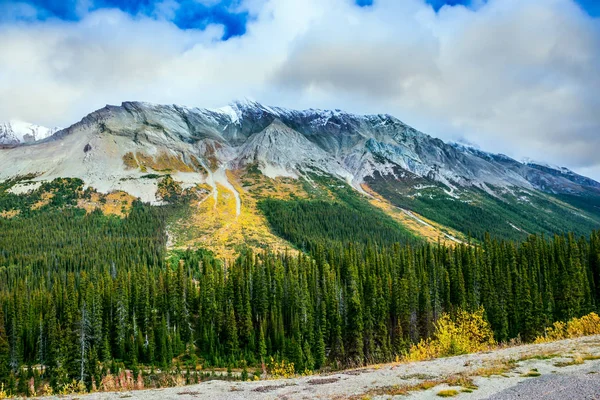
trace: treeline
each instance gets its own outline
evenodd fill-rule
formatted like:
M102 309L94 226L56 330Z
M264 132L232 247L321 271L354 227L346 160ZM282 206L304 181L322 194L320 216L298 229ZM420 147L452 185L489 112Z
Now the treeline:
M565 320L597 310L600 299L600 233L594 233L587 239L570 235L551 238L532 236L522 244L485 239L480 247L464 244L453 247L427 244L394 245L314 243L310 254L247 253L232 262L219 261L206 251L180 252L165 261L164 215L160 209L135 204L130 216L122 220L95 213L87 216L53 213L34 219L0 220L0 296L0 378L12 391L30 371L37 370L56 388L75 379L89 386L98 381L114 361L135 369L140 367L168 369L175 365L232 366L258 366L270 357L293 362L297 371L389 361L404 353L411 344L432 334L435 322L443 313L484 308L498 342L517 337L531 341L555 320Z

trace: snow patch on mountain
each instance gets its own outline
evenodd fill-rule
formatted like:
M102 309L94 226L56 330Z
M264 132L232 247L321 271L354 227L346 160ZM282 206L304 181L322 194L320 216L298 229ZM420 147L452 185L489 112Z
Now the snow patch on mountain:
M59 128L49 128L17 120L12 120L8 122L0 123L0 145L16 145L26 143L33 143L47 138L51 136L61 129Z
M537 161L527 157L523 158L522 163L526 165L535 167L536 166L542 167L558 171L562 173L574 173L570 169L553 164L547 163L548 162Z

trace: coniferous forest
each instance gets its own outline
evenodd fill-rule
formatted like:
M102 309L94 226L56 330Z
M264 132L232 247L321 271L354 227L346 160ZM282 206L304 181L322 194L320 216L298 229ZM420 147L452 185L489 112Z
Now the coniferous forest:
M48 210L17 218L0 219L0 380L11 393L23 392L23 383L34 373L57 389L75 379L92 388L115 365L147 371L180 368L227 368L258 367L269 358L294 363L296 371L349 367L393 360L421 339L430 336L441 313L483 308L497 341L532 340L555 322L597 311L600 303L600 231L585 237L566 235L547 237L533 235L523 242L498 241L488 236L481 242L451 246L425 243L386 233L388 228L350 219L341 210L322 206L318 220L304 218L306 205L294 205L282 213L280 204L262 204L275 232L279 229L305 253L245 253L235 260L219 260L206 250L166 252L165 226L169 209L135 203L127 218L108 217L98 211L88 214L79 209ZM333 228L323 235L310 234L318 221L329 221ZM351 230L334 228L339 222L354 223ZM366 238L360 241L348 240L351 235ZM368 229L378 233L368 240Z

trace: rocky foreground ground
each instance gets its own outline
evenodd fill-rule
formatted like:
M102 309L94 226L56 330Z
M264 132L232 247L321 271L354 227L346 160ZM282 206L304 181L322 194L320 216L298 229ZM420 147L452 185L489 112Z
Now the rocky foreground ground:
M511 347L480 353L421 362L388 364L324 375L317 375L287 379L244 382L211 381L191 386L130 392L108 393L97 393L85 396L73 396L83 400L102 399L112 400L125 398L150 400L175 399L181 400L196 399L291 399L318 399L351 400L401 398L438 399L443 395L459 399L491 399L495 400L526 399L552 399L569 400L600 399L600 335L582 338L565 340L552 343Z

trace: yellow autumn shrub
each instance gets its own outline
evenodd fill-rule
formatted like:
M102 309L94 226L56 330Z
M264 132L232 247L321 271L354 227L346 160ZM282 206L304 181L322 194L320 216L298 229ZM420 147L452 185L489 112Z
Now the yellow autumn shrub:
M580 318L574 318L565 323L561 321L555 322L552 327L547 328L544 336L538 336L535 341L535 343L542 343L571 338L600 334L600 316L593 312Z
M271 356L271 361L269 364L269 374L274 378L289 378L295 376L295 368L294 363L288 362L284 360L280 361L281 362L275 361Z
M2 383L0 387L0 399L7 399L11 397L9 395L6 391L4 387L4 383Z
M495 344L491 327L484 317L485 310L483 307L472 313L462 310L458 311L453 318L448 314L443 314L441 318L435 323L435 331L432 338L425 340L421 340L417 345L412 345L406 358L408 361L416 361L465 354L484 350Z
M589 314L580 318L572 319L567 325L566 331L569 338L585 336L600 334L600 316L593 312Z
M85 385L82 381L73 380L71 383L64 384L61 388L59 392L60 395L64 395L83 394L87 393L87 389Z

